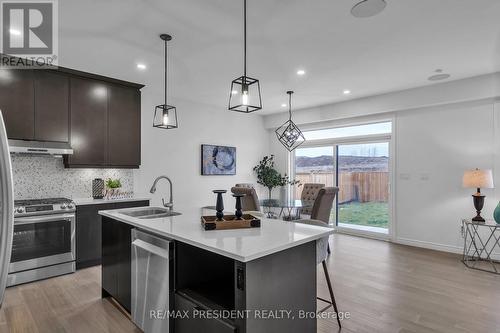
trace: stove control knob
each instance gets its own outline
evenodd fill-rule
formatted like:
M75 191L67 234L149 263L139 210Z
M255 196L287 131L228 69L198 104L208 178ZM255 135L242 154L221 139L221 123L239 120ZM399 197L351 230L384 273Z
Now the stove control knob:
M67 208L69 209L73 209L75 207L73 202L71 202L67 204Z
M67 209L67 204L66 203L62 203L61 205L61 209Z
M15 209L16 213L23 213L24 211L24 207L18 207Z

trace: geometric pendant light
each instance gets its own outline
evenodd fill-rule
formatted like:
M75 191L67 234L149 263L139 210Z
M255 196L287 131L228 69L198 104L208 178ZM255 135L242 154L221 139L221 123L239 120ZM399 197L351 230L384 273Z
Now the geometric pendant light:
M153 122L153 127L165 129L171 129L178 128L178 123L177 116L176 107L167 104L167 42L173 38L167 34L161 34L160 37L164 42L165 46L165 53L164 82L164 86L165 90L164 95L164 104L159 105L155 107L155 112Z
M247 27L246 0L244 0L244 67L243 76L237 78L232 81L229 98L229 103L228 110L246 113L250 113L262 109L262 104L259 80L247 76Z
M292 120L291 103L291 98L294 91L286 91L289 96L289 120L279 127L275 132L279 141L283 144L288 151L292 151L305 142L305 138L303 134L298 127Z

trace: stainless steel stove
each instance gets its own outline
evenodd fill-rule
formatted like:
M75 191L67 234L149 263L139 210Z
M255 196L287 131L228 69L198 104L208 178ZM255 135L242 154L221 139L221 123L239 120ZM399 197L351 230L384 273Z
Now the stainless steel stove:
M15 200L14 229L11 261L9 267L8 286L20 284L55 276L75 272L75 204L71 199L63 198L47 198L49 199Z
M15 217L28 216L39 215L54 214L58 214L62 212L75 212L75 206L74 202L70 199L64 198L51 198L47 199L16 200L14 200L15 210Z

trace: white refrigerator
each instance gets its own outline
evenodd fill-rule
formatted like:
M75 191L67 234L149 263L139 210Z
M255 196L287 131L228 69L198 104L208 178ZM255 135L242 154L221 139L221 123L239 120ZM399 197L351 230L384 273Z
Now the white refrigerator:
M0 307L3 302L11 256L13 234L14 220L14 202L13 185L11 161L9 150L8 139L2 113L0 109L0 218Z

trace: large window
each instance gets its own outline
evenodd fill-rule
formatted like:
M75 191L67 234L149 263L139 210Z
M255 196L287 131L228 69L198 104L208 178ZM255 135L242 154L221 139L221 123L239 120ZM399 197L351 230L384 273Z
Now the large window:
M390 142L392 127L392 122L377 123L305 132L307 140L305 145L295 150L294 158L294 166L295 177L302 183L316 183L339 187L339 192L331 212L330 223L336 224L340 227L372 232L388 233L390 218L390 193L389 189L390 181ZM295 198L300 198L302 187L295 187Z

